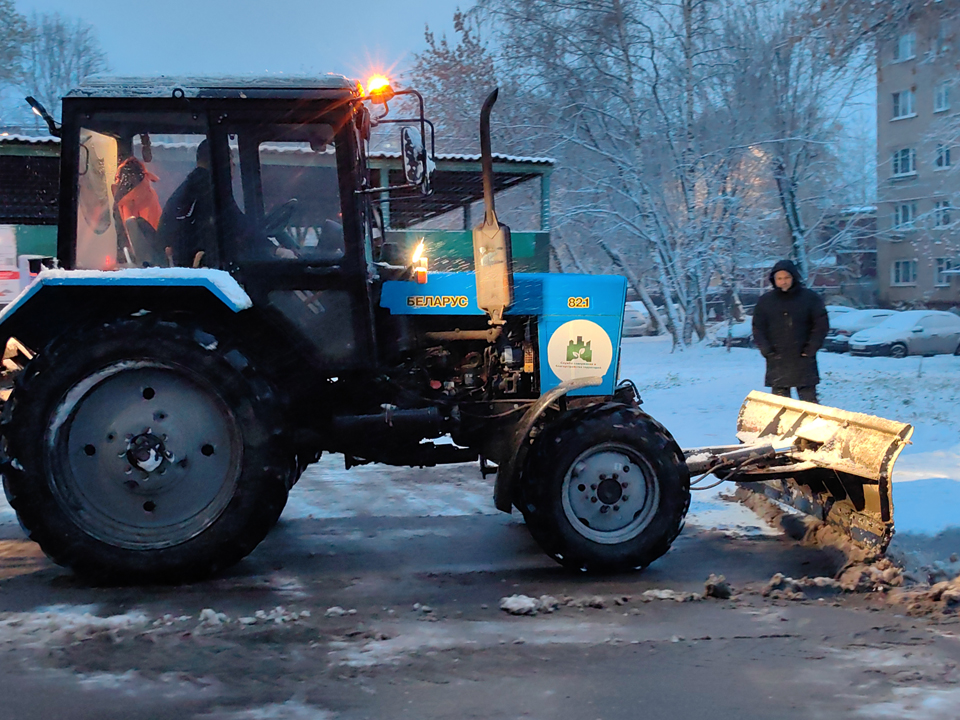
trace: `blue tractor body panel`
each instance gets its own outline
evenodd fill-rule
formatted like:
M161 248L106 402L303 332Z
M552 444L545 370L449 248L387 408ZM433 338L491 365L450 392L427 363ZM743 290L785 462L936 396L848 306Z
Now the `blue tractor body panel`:
M141 288L145 290L180 288L202 288L207 290L235 313L252 306L252 301L237 281L226 271L203 269L158 268L146 268L115 271L47 271L42 273L18 296L0 312L0 332L6 321L10 319L46 287L74 288Z
M617 380L623 313L627 287L626 279L618 276L603 276L537 273L514 275L514 304L505 312L509 316L534 316L538 318L541 394L567 380L600 375L603 379L602 385L573 391L570 395L611 395L614 391ZM430 273L425 284L408 281L384 282L380 305L396 315L481 316L485 314L477 305L474 273Z

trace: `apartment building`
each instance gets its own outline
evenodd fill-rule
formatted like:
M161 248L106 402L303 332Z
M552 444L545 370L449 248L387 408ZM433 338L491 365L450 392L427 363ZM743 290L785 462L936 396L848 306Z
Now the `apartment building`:
M918 304L945 309L960 304L960 105L960 14L954 1L929 5L896 35L877 44L878 99L877 136L878 165L877 276L880 302L887 305Z

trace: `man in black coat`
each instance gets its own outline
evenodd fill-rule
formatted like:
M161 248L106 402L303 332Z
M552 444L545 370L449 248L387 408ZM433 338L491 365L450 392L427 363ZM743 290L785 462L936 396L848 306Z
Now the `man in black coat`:
M829 322L824 303L817 293L804 287L796 266L790 260L782 260L775 265L769 276L774 289L764 294L755 307L753 318L753 339L767 363L765 381L775 395L790 397L790 387L796 387L799 400L818 403L816 388L819 381L816 353L822 345L829 329Z

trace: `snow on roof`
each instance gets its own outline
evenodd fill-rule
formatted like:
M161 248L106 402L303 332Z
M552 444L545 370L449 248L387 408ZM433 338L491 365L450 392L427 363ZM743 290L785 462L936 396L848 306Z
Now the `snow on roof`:
M551 165L555 165L557 161L555 159L547 157L515 156L497 153L493 153L492 157L495 162L509 162L530 164ZM478 154L468 154L438 153L436 156L437 161L481 162L481 156ZM367 156L372 159L400 159L400 153L388 152L372 152Z
M60 139L49 135L37 136L33 136L18 134L0 133L0 143L7 144L60 144Z
M97 75L87 78L81 86L68 92L66 97L170 97L176 89L182 90L185 96L197 97L204 91L213 89L298 90L335 90L352 91L357 88L357 83L341 75L333 74L314 76L277 75L262 76L158 76L154 77Z
M864 206L851 206L843 209L841 213L847 215L858 214L873 214L877 212L877 206L866 205Z

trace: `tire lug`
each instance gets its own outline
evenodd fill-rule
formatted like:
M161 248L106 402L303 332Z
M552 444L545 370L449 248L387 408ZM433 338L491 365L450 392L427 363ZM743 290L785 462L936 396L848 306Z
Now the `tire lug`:
M591 497L591 503L596 503L598 502L598 498L595 496Z
M607 513L609 511L610 507L606 505L604 505L600 508L600 512L603 514Z
M605 474L600 474L599 477L600 480L603 481L607 479L607 475Z
M614 505L613 508L614 511L619 511L620 507L619 505Z
M591 484L590 487L592 490L596 490L598 486L596 485L598 484Z
M619 483L621 484L621 488L625 489L628 487L628 483L624 481L624 482Z
M623 495L621 499L624 503L625 502L629 500L629 496L627 495Z
M611 479L616 481L617 480L619 479L619 475L617 473L613 473L611 476Z
M625 465L623 468L623 472L627 474L630 470L630 466L629 465Z

